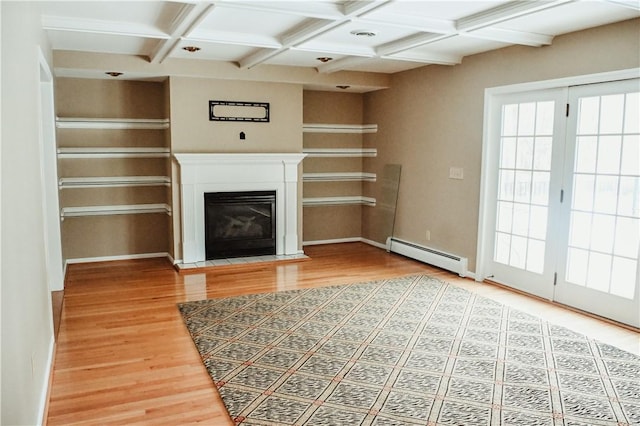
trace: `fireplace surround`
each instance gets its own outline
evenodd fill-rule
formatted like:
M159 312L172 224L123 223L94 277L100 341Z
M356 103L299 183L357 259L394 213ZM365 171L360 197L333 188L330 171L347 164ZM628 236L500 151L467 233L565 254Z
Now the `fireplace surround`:
M276 228L275 233L276 255L291 255L303 253L299 249L298 224L299 199L298 194L298 166L305 155L298 153L228 153L222 154L178 153L173 155L179 166L180 186L182 263L202 262L206 260L204 201L206 193L252 191L274 191L276 196Z

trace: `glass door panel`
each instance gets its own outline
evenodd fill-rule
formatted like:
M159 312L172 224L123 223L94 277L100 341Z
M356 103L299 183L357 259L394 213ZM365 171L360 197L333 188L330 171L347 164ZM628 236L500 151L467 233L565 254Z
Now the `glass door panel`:
M553 289L552 282L553 269L555 265L553 254L547 242L550 234L549 215L557 206L550 194L559 192L561 174L557 175L552 171L554 166L554 149L558 151L555 156L562 157L562 144L555 148L554 135L563 133L562 109L565 97L563 89L514 95L504 98L495 111L494 136L497 140L496 166L492 176L494 191L489 192L495 200L495 210L492 220L493 237L487 248L492 257L486 266L490 279L541 296L551 298Z
M640 243L640 96L638 80L574 87L570 92L570 107L575 113L569 117L567 142L567 164L565 172L565 186L568 196L562 219L566 232L563 245L565 254L561 258L555 299L563 303L636 326L640 326L640 307L638 271L638 259Z

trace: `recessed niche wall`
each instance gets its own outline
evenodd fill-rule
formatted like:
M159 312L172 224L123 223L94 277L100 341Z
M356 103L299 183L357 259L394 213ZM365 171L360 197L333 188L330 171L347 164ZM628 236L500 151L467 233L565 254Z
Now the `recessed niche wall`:
M362 122L363 104L363 95L351 93L304 91L304 99L303 152L308 154L303 163L303 205L304 233L303 238L305 243L336 242L362 237L362 210L375 206L376 199L364 196L364 184L375 184L376 175L367 171L364 166L366 158L373 157L377 154L376 148L366 148L364 142L365 138L375 137L377 125Z
M56 82L56 133L58 148L58 170L63 258L68 262L145 255L162 255L170 252L171 226L171 183L169 159L170 154L168 131L170 124L167 114L165 83L59 78Z

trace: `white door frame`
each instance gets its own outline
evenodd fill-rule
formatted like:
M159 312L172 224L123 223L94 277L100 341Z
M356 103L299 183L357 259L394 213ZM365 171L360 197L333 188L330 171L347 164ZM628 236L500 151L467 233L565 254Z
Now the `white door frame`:
M59 207L56 146L53 77L48 63L41 49L38 52L39 60L39 117L40 163L41 183L43 199L42 201L45 250L45 258L49 291L55 291L64 290L64 275L61 245L61 232Z
M605 82L640 77L640 67L622 70L564 78L502 86L485 89L482 153L482 163L480 189L476 269L475 273L476 281L481 282L487 278L485 267L486 261L492 257L492 253L487 253L485 249L485 241L489 238L493 238L493 231L489 225L491 221L488 212L493 211L493 202L487 196L490 189L487 187L489 183L488 170L495 166L496 151L500 147L491 141L496 141L496 136L491 133L491 123L497 118L493 116L492 107L498 96L507 94L572 86Z

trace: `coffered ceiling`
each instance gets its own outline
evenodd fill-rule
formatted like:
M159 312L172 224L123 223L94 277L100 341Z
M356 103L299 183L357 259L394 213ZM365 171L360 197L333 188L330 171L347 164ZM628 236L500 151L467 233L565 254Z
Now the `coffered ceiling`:
M318 73L333 73L339 71L355 71L393 73L430 64L453 65L461 63L466 56L514 45L538 47L552 44L554 36L640 16L639 0L535 1L476 0L472 1L443 0L313 1L300 0L280 1L263 0L253 1L220 0L202 2L184 1L42 1L42 22L54 50L112 53L145 57L150 63L161 64L168 60L194 59L232 63L239 69L249 69L266 65L278 65L316 68Z

